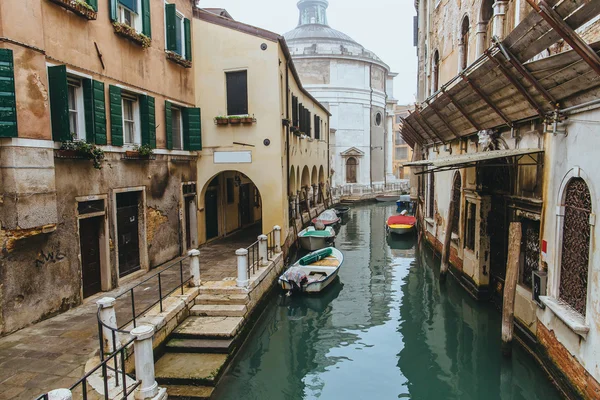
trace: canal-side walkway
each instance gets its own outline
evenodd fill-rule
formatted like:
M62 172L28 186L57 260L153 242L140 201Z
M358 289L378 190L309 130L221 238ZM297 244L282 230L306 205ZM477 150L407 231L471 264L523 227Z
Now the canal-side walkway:
M169 262L118 288L109 292L103 292L86 299L83 304L71 310L6 336L0 339L0 400L9 399L32 399L44 392L56 388L69 387L84 375L84 368L87 361L99 352L96 312L96 301L103 297L115 297L129 290L146 279L166 268ZM200 248L201 256L201 278L203 282L218 281L237 276L235 250L241 247L246 247L256 240L260 225L239 232L223 239L208 243ZM142 310L158 300L158 286L157 277L136 288L135 293L136 310ZM163 290L170 290L178 286L180 278L179 268L175 268L161 274ZM121 323L131 318L130 302L126 298L116 303L117 322ZM189 275L189 267L186 259L183 263L184 281Z

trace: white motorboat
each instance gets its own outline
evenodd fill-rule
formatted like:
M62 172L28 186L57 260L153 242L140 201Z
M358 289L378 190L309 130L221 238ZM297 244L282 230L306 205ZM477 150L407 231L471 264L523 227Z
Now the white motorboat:
M332 247L328 247L311 253L298 260L296 263L280 276L279 281L280 286L285 290L296 291L306 293L316 293L320 292L333 282L337 276L344 259L343 254L339 250Z
M329 243L336 237L335 230L331 227L327 227L323 230L316 230L314 226L310 226L298 233L298 239L302 247L306 250L313 251L321 249L329 246Z

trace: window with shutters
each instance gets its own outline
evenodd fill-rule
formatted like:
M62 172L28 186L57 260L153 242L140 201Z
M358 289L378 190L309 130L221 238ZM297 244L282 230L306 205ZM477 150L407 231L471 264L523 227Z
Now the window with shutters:
M175 53L180 56L185 60L191 61L191 24L189 19L186 19L182 13L176 9L176 5L174 4L165 3L165 26L166 48L167 51Z
M83 90L81 80L69 77L68 78L68 102L69 122L69 126L71 138L78 140L86 140L85 122L84 103Z
M122 107L123 129L123 139L125 144L141 144L140 115L138 97L127 93L122 93Z
M117 8L118 22L125 24L133 28L138 32L142 32L143 27L141 15L142 6L141 1L143 0L118 0Z
M0 49L0 81L2 84L2 89L0 92L0 137L17 137L17 120L16 99L14 73L13 52L9 49Z
M183 131L181 111L180 108L172 107L171 113L172 121L172 131L173 149L178 150L183 150Z
M227 103L227 111L228 115L248 115L248 104L247 81L247 71L243 71L227 72L226 77Z

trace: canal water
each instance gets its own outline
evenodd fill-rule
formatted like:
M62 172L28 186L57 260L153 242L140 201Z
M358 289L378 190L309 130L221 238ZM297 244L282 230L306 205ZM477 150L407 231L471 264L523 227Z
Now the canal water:
M338 280L319 296L285 296L278 289L216 390L214 398L219 400L260 399L426 399L537 399L550 400L561 398L541 369L525 351L515 345L512 359L503 359L500 350L500 313L490 305L476 302L451 277L442 287L438 281L439 261L426 251L418 252L414 239L387 238L385 230L385 219L396 211L392 205L367 205L353 208L348 221L341 228L335 244L346 256Z

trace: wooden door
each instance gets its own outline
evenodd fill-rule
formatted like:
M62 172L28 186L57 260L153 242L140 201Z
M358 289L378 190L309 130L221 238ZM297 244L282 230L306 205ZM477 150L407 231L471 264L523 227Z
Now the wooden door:
M356 158L352 157L347 160L346 165L346 182L349 183L357 183L357 163Z
M250 184L244 184L240 186L240 203L241 225L244 226L250 224L254 222L252 213L253 209L252 206L252 201Z
M218 197L216 189L212 188L209 188L206 193L205 198L206 231L206 236L207 240L213 239L218 236L219 232L218 213Z
M119 276L123 277L136 271L140 270L139 237L139 209L138 202L139 192L117 194L117 226L118 240L119 262Z
M101 291L101 274L100 245L99 238L101 225L103 217L81 219L79 223L80 233L80 240L82 269L83 291L83 297L86 298L95 294Z

